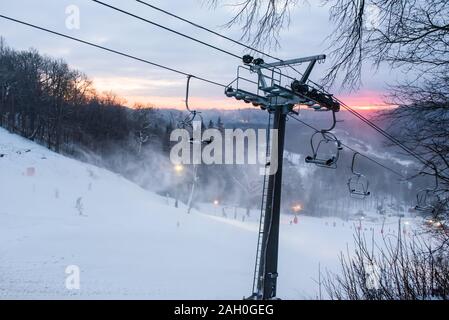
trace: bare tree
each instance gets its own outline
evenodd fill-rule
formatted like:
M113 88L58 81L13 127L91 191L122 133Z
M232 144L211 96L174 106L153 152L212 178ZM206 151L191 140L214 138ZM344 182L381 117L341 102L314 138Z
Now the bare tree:
M290 10L300 1L296 0L249 0L237 1L215 0L204 0L214 7L221 3L235 8L235 16L224 26L229 27L240 24L242 32L241 40L248 41L251 45L262 49L269 47L279 47L279 32L290 24Z
M94 152L108 152L114 144L126 149L135 145L129 144L130 135L134 132L137 142L137 157L144 144L157 143L158 137L161 132L158 125L163 124L163 119L158 118L157 111L147 106L141 106L135 109L125 107L125 101L112 93L98 94L93 88L92 81L84 74L69 67L64 61L41 55L36 50L18 51L8 47L0 37L0 125L11 131L43 144L56 151L74 154L79 147L86 148Z
M147 143L151 137L152 132L158 119L156 119L154 107L151 105L146 105L138 103L134 105L134 111L132 115L136 126L134 134L137 145L137 154L140 155L142 150L143 145Z
M340 255L341 268L338 273L327 272L324 276L323 285L330 299L359 300L402 300L449 299L449 258L446 250L434 250L427 240L417 236L408 239L402 236L399 228L397 236L387 236L383 237L382 243L376 244L374 240L368 241L359 230L355 236L355 251Z
M449 66L449 41L449 2L445 0L417 0L413 1L395 0L324 0L330 7L330 17L335 26L335 31L328 37L331 42L333 63L326 79L328 83L333 83L342 72L344 75L343 84L347 86L357 86L360 82L363 62L371 62L378 66L386 62L393 68L403 68L411 73L415 80L431 74L439 74L443 71L443 67Z
M380 116L387 119L390 123L389 130L403 143L423 158L430 163L422 168L418 175L431 176L429 188L433 189L432 196L437 196L437 203L431 205L435 207L431 217L447 224L449 217L449 113L449 77L444 73L425 80L418 84L408 81L390 88L389 103L399 106L393 109L381 112Z
M333 84L340 74L344 74L343 85L356 88L360 82L363 63L371 63L377 67L384 64L407 73L406 77L398 83L390 84L388 102L398 107L382 113L381 115L390 121L390 131L399 140L426 160L426 165L421 169L421 173L436 178L434 192L439 198L439 202L433 214L444 222L448 217L449 189L449 76L449 0L408 1L398 0L326 0L331 6L331 18L336 27L332 36L333 64L325 79L328 84Z
M324 80L329 85L340 79L343 86L355 88L360 84L363 63L372 63L377 66L383 63L388 63L393 67L403 67L413 72L414 78L419 78L423 75L436 72L441 73L441 67L449 67L449 43L448 39L449 31L449 0L323 0L323 4L329 7L330 21L334 24L334 29L327 39L330 45L332 65ZM267 0L263 1L255 0L236 1L226 0L205 0L214 6L220 3L229 4L237 9L233 19L228 22L228 26L237 24L241 26L243 34L242 39L249 40L255 45L279 44L279 32L290 24L290 10L300 3L296 0Z

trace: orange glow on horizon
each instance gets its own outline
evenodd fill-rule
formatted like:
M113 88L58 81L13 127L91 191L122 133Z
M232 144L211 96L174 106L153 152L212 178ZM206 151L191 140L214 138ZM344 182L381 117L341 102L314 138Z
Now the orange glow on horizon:
M128 103L127 104L128 106L132 106L137 103L149 104L153 105L157 108L164 109L176 109L183 110L186 108L185 101L185 97L151 96L124 96ZM250 104L241 103L235 100L227 98L219 99L211 98L189 97L189 107L192 109L197 109L201 110L210 109L225 109L230 110L241 109L247 107L252 107L252 105Z
M340 99L349 106L353 108L358 110L375 111L394 108L395 106L386 103L383 97L384 93L375 91L361 91L356 93L341 96Z
M100 91L111 91L117 94L126 100L126 105L132 107L136 104L152 105L161 109L174 109L185 110L185 96L181 95L177 96L151 95L134 94L138 91L141 92L150 89L154 90L157 89L163 90L174 86L179 86L182 93L185 90L183 81L148 80L136 78L116 77L106 78L98 78L94 79L95 87ZM385 103L383 95L383 92L365 90L350 94L336 95L344 102L351 107L357 110L368 111L375 111L395 107ZM253 108L252 104L247 104L241 101L237 101L234 99L218 96L209 98L192 95L189 99L189 106L193 109L219 109L232 110L248 108Z
M250 104L228 98L219 99L191 97L189 100L189 108L202 110L209 109L219 109L234 110L254 107ZM136 103L150 104L155 106L156 108L165 109L174 109L185 110L185 102L183 97L146 96L123 96L128 101L127 105L132 107ZM394 106L382 102L381 97L371 96L369 97L353 95L349 96L344 96L339 98L349 106L357 110L368 111L375 111L393 108Z

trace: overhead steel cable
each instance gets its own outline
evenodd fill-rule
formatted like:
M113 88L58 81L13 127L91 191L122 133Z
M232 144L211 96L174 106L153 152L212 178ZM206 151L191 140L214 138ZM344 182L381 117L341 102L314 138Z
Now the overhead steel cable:
M377 131L379 133L392 142L397 145L406 152L422 163L427 166L433 166L432 162L425 159L421 156L409 148L392 136L372 122L353 109L337 98L335 98L344 108ZM241 42L228 37L210 29L200 25L187 19L181 17L166 10L160 8L147 2L140 0L136 0L137 2L170 16L213 34L220 37L263 55L279 61L283 61L282 59L275 57L257 49L247 45ZM308 80L308 82L316 86L325 93L329 94L322 86L311 80ZM288 66L300 75L302 75L302 73L292 66ZM100 1L92 0L96 2ZM291 77L287 77L291 79Z
M430 166L432 167L434 166L432 162L424 158L417 153L406 146L401 142L385 131L356 111L352 108L345 104L340 102L342 106L352 114L358 118L362 121L370 126L385 137L386 138L398 146L403 150L412 156L420 162L426 166Z
M183 75L189 77L189 76L198 80L215 85L221 87L225 88L226 86L222 84L212 80L207 79L203 77L193 75L186 72L182 71L160 64L141 58L134 56L130 54L106 47L78 38L52 30L32 24L27 22L16 19L0 14L0 18L1 18L17 23L36 29L62 37L84 44L122 56L141 62L160 68Z
M180 32L140 16L98 0L90 0L99 4L124 14L145 22L181 36L193 41L201 44L236 58L242 60L243 57L205 42L199 39L192 37ZM222 35L216 32L186 19L182 18L167 11L154 6L142 1L136 1L138 2L177 18L190 24L207 31L252 50L266 56L279 61L282 62L283 60L263 52L257 49L240 42L228 37ZM273 70L274 73L279 75L288 77L292 80L295 80L295 78L284 75L278 71ZM290 65L288 66L301 75L301 73L296 69Z
M139 3L170 16L193 26L217 36L229 41L246 48L262 55L279 61L283 61L283 60L262 51L258 49L241 42L210 29L199 24L168 11L156 6L144 1L136 0Z
M209 28L203 26L199 24L168 11L144 1L140 0L135 1L139 3L172 17L189 24L195 27L227 40L248 49L252 51L281 62L285 61L284 60L267 53L256 48L234 39L224 35ZM290 65L287 66L302 76L302 73L294 67Z
M99 0L90 0L92 1L116 11L132 17L181 36L229 55L241 60L243 57L218 47L196 38L190 36L155 22L109 4ZM139 0L135 1L153 9L175 18L220 37L244 47L260 54L281 62L284 60L264 52L258 49L226 36L196 23L153 5L147 2ZM274 74L279 74L291 80L296 80L296 78L281 74L279 71L274 70ZM319 87L323 92L327 93L324 88L311 80L307 81ZM302 76L302 73L291 65L287 66Z
M383 136L398 146L407 153L412 156L420 162L426 166L434 167L434 164L430 161L424 158L417 153L406 146L401 142L387 132L365 117L355 110L339 99L335 97L333 97L336 101L340 103L340 105L363 122L371 127ZM308 82L313 84L326 94L332 95L327 91L322 86L311 80L308 80ZM302 74L295 69L300 75Z
M341 143L342 145L343 146L352 151L356 153L358 153L358 155L365 158L383 168L395 174L403 179L403 181L409 180L407 179L409 178L405 176L401 173L385 165L370 157L365 154L361 153L353 148L347 145L348 144Z
M406 180L407 178L401 173L389 167L370 157L351 147L344 143L340 141L340 144L350 150L357 153L361 156L369 160L379 166L399 176L403 179ZM289 115L289 117L317 132L321 131L317 128L302 120L295 116L291 115Z
M354 110L339 99L334 97L335 100L337 101L347 110L362 121L374 129L379 133L392 142L426 166L430 166L435 167L431 161L427 160L409 148L375 124ZM4 16L0 16L3 18L29 26L38 29L58 35L76 41L108 51L117 54L149 64L187 76L190 74L178 70L155 63L115 50L111 49L79 39L51 30L40 27L15 19ZM177 31L131 13L97 0L92 0L92 1L128 15L179 35L191 40L207 46L236 58L241 59L241 57L235 54L215 46L209 44L201 40L189 36ZM226 86L210 80L192 75L193 77L206 82L224 87ZM313 84L318 87L325 93L329 94L324 88L313 81L309 80L308 82ZM282 61L280 58L274 58L277 60ZM295 70L300 74L302 74L299 71Z
M165 30L186 38L193 41L209 47L226 54L234 57L240 60L242 59L242 57L229 51L220 48L216 46L210 44L198 39L185 34L175 30L167 27L163 25L142 17L125 10L116 7L98 0L90 0L92 1L116 11L132 17L150 24Z
M226 36L219 33L196 23L187 19L181 17L168 11L148 3L144 1L136 0L137 2L184 22L222 38L234 43L265 56L281 62L284 60L264 52L258 49ZM192 37L180 32L170 28L163 26L163 25L137 15L123 9L118 8L111 5L98 0L90 0L92 1L127 15L148 23L196 42L232 56L240 60L244 58L231 52L205 42L196 38ZM303 74L291 65L287 66L299 74L301 75ZM276 74L280 72L275 71Z
M376 131L399 147L407 153L426 166L434 167L434 164L406 146L390 134L362 115L358 112L349 106L341 100L337 98L332 95L335 101L336 101L345 109L360 120L366 124L371 127ZM323 92L326 94L331 95L330 93L326 91L323 87L317 84L311 80L308 80L308 82L313 84L319 88ZM299 75L301 73L298 71ZM287 76L287 78L292 78Z

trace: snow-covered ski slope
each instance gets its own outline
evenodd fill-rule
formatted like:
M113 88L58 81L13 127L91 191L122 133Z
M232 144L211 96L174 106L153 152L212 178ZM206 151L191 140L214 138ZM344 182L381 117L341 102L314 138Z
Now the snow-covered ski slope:
M207 209L187 214L185 207L174 208L172 200L160 197L109 171L56 154L39 145L0 129L0 182L0 298L41 299L77 299L81 298L94 299L239 299L250 294L257 236L257 218L244 221L220 217ZM317 297L318 287L314 280L318 278L318 267L336 269L338 265L338 253L352 243L353 223L340 220L299 217L298 224L290 224L291 216L283 215L281 228L278 296L284 299L308 299ZM67 290L65 269L71 265L79 266L80 272L80 290ZM380 226L373 225L375 232L379 232Z

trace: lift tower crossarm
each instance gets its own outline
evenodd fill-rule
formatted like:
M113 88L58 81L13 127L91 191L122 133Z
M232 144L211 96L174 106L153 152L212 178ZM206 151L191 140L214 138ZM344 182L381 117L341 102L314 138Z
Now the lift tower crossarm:
M307 57L293 59L285 60L277 62L268 63L264 63L260 65L261 67L266 68L271 68L287 66L291 66L307 62L319 61L324 60L326 59L326 55L317 55L313 56Z

